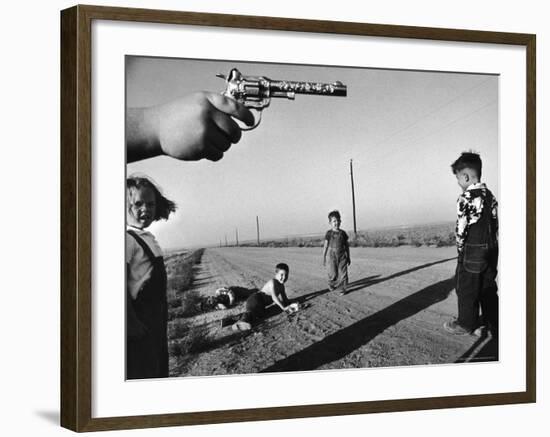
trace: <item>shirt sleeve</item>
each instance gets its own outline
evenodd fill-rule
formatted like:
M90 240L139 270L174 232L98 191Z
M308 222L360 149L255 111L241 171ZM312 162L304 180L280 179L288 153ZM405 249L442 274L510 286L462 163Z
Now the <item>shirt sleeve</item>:
M331 231L329 230L328 230L325 235L325 241L326 239L329 243L330 241L331 235Z
M460 195L457 201L457 214L456 229L455 229L457 249L459 254L463 252L467 231L469 223L469 217L467 204L467 200L464 195Z
M499 222L498 217L498 203L495 197L493 195L492 199L491 208L493 224L495 238L498 240Z
M473 194L469 191L466 191L459 197L457 205L457 220L456 231L457 247L459 254L463 251L468 232L470 226L478 222L481 218L483 209L484 199L482 196Z

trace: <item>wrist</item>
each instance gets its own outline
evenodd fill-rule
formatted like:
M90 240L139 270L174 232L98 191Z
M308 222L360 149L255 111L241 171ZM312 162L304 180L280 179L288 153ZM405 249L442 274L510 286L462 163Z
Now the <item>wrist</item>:
M161 155L166 155L166 152L163 150L160 137L161 128L160 124L162 119L161 109L160 105L148 108L144 108L142 121L143 125L143 133L147 150L154 156Z
M160 146L159 133L159 116L157 108L128 108L126 116L126 125L127 161L130 162L148 158L162 154L163 152Z

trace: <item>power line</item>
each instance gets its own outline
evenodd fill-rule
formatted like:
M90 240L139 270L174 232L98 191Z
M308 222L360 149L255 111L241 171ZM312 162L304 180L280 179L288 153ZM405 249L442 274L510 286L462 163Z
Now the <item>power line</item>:
M356 216L355 199L354 176L353 178L353 161L354 160L350 159L350 169L351 185L352 199L353 217L354 235L357 236Z
M496 99L489 102L473 111L462 116L447 123L435 130L425 135L418 138L413 138L412 140L408 140L409 145L416 143L440 132L446 128L466 119L491 106L497 102ZM391 150L386 153L382 155L378 156L378 160L384 159L394 153L394 150Z
M444 108L450 105L472 91L478 88L482 85L494 78L491 77L486 79L467 89L446 102L425 114L420 117L411 123L397 130L381 141L377 142L376 146L380 146L401 133L417 125L421 121L430 116L440 111Z

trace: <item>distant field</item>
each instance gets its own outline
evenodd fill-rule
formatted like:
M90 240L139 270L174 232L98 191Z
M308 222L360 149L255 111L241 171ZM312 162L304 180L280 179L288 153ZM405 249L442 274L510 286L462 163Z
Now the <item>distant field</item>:
M410 246L419 247L423 246L440 247L452 246L455 245L455 237L454 230L456 225L452 222L445 223L400 227L384 228L359 231L355 237L352 231L347 230L350 240L350 247L389 247ZM259 247L322 247L324 240L324 234L286 237L279 239L268 239L260 241ZM251 247L258 247L257 242L244 242L240 246Z

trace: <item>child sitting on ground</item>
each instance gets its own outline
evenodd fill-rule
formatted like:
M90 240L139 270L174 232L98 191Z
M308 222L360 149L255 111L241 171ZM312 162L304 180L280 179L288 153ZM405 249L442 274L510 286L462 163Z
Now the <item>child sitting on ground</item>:
M270 305L274 303L281 308L281 310L290 314L298 310L298 303L291 303L287 297L284 284L288 280L289 272L289 266L283 262L276 265L274 278L270 280L258 291L252 294L246 301L246 310L239 320L233 324L232 329L236 331L244 331L252 329L252 324L256 322L264 316L266 308Z

